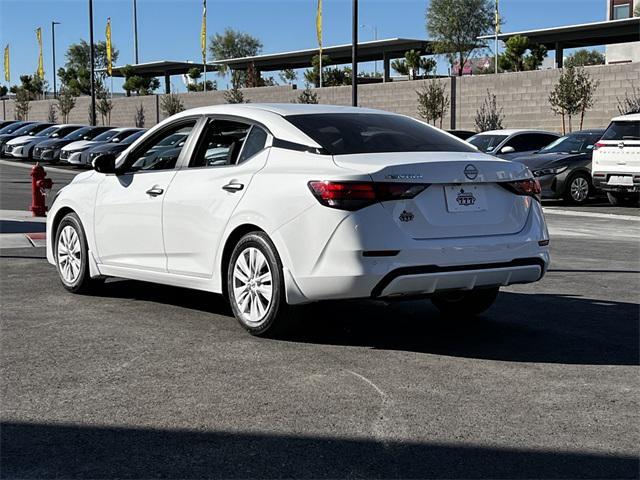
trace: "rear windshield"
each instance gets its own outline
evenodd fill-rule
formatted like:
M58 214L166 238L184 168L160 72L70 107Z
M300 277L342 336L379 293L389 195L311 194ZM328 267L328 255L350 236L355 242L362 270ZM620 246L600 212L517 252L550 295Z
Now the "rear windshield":
M602 137L602 140L640 140L640 121L617 121L611 123Z
M412 119L403 116L380 114L357 113L351 114L343 113L341 114L313 114L285 116L287 120L323 147L326 152L333 155L393 152L443 151L470 152L476 151L462 142L452 138L446 134Z

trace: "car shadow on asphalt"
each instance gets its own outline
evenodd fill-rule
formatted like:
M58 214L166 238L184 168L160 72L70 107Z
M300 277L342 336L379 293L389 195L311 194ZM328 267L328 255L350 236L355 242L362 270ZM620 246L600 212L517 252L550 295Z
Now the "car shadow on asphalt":
M274 340L314 344L368 347L378 349L408 351L469 358L522 362L604 365L638 365L640 353L638 339L640 335L639 308L638 304L598 300L559 294L529 294L502 292L493 307L477 318L445 318L426 300L399 302L391 304L374 301L356 301L324 302L300 307L289 331ZM98 296L144 300L231 317L230 308L222 296L198 291L159 285L149 288L147 283L126 280L108 281L98 292Z
M168 430L5 422L0 426L2 478L638 478L638 461L636 457L606 454L501 448L467 445L336 438L304 435Z

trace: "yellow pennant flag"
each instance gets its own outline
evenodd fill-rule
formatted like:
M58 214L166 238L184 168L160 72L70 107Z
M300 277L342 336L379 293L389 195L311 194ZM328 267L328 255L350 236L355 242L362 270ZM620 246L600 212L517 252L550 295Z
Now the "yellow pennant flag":
M107 61L106 68L108 76L112 76L112 49L111 28L111 24L110 17L108 17L107 21L105 34L106 38L106 53Z
M10 61L9 54L10 56L9 48L9 44L7 44L4 50L4 77L6 82L10 82Z
M323 42L322 27L322 0L318 0L317 6L316 25L316 30L318 43L321 53L322 51Z
M42 30L39 26L36 30L36 34L39 47L39 52L38 63L37 74L40 79L44 80L45 76L43 58Z
M207 53L206 49L207 45L207 36L206 13L206 0L203 0L203 5L202 22L200 38L201 42L201 51L202 55L203 63L206 63L206 59Z

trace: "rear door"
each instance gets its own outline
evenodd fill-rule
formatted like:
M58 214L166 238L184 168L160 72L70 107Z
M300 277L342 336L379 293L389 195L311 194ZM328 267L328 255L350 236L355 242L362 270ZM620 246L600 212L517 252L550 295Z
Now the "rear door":
M210 278L214 275L214 258L227 225L236 207L249 187L253 175L264 166L268 158L271 136L264 127L241 119L225 119L212 117L204 126L198 140L197 145L187 167L179 170L172 182L165 199L163 217L163 228L169 273Z

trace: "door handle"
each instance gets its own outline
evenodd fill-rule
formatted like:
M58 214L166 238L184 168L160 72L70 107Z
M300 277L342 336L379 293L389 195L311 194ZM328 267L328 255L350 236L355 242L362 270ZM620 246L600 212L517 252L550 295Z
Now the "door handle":
M155 197L163 194L164 190L161 188L157 187L153 187L145 192L147 194L154 197Z
M230 182L222 187L225 191L232 192L236 192L242 190L244 187L244 185L240 183Z

